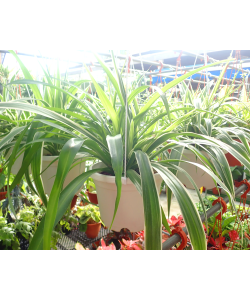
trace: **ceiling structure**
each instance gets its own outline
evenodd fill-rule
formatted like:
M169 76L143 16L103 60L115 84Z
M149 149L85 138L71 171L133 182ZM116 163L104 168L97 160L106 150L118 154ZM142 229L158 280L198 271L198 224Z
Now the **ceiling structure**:
M162 74L171 81L176 72L176 68L179 58L178 71L186 69L188 67L193 70L193 66L204 65L204 57L208 57L210 62L217 60L223 60L228 58L231 53L234 58L236 54L236 50L206 50L205 55L203 50L145 50L140 52L132 50L134 51L128 51L131 58L130 68L136 72L143 72L146 77L152 76L154 78L153 83L160 78L157 74L160 70ZM99 64L95 56L91 52L90 50L63 50L59 52L55 50L28 51L18 50L17 52L22 58L25 65L34 67L35 61L37 64L37 58L42 59L42 63L48 65L55 64L57 59L59 59L62 73L63 76L66 71L68 75L83 75L86 71L83 65L83 61L90 66L93 72L100 70ZM118 60L118 64L121 70L122 69L127 58L126 50L115 50L114 53ZM97 50L98 53L104 60L109 67L113 68L112 60L108 50ZM240 50L240 59L243 60L245 66L250 68L250 50ZM12 58L12 63L16 62L13 56L6 50L0 50L0 52L4 58L4 65L9 65ZM160 67L162 62L163 68Z

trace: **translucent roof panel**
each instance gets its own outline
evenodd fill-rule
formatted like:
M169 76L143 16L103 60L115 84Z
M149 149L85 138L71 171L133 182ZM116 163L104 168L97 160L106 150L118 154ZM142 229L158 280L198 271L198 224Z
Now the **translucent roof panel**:
M87 50L83 52L79 50L66 50L62 49L58 50L32 50L20 49L16 51L21 56L19 56L22 61L31 73L34 75L42 74L42 71L39 62L44 66L48 66L51 72L55 72L58 58L60 61L60 68L61 72L64 72L70 68L78 65L84 63L82 62L89 63L97 61L95 57L91 52ZM4 60L4 66L8 66L10 70L18 68L18 64L16 60L13 55L8 53ZM102 50L102 52L108 52L108 50ZM23 53L28 55L21 55Z

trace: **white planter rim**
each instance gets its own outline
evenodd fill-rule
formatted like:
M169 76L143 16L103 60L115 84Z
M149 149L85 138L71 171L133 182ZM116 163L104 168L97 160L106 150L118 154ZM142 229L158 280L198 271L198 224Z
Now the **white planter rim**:
M96 180L104 182L111 183L115 184L115 176L106 175L98 173L94 173L96 174L92 174L91 177ZM104 168L107 166L104 163L100 162L99 163L93 164L90 168L90 170L92 170L100 168ZM127 185L134 185L129 178L122 177L122 184ZM159 177L161 176L157 173L156 173L153 175Z
M59 157L60 156L43 156L43 161L52 161ZM86 157L82 154L78 153L77 155L76 153L75 159L80 159Z
M192 151L188 149L184 149L183 154L192 154L196 155L196 154L192 152ZM208 154L208 152L204 150L199 150L200 152L204 154ZM228 153L229 152L223 149L220 150L222 150L224 154Z

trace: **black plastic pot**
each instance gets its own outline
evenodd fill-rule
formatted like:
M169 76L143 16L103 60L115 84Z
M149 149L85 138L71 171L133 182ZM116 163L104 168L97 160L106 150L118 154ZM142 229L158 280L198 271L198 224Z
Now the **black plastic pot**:
M22 238L19 239L20 247L21 250L28 250L29 246L29 240L26 240L26 239L22 237Z
M62 231L66 236L70 234L71 232L71 230L67 230L64 226L62 229Z

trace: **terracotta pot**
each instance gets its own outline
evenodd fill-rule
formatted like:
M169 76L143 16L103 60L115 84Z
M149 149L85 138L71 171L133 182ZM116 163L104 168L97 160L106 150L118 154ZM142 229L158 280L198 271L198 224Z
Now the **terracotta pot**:
M87 228L86 232L85 232L88 238L91 239L95 239L98 235L101 228L101 223L96 223L94 224L87 224Z
M223 189L219 188L219 192L218 191L216 187L215 186L212 190L213 194L215 195L219 195L219 193L220 191L220 194L222 190Z
M225 155L228 161L229 165L230 166L232 167L237 166L242 166L241 162L234 157L234 156L229 153L225 154ZM241 140L236 139L235 141L242 143ZM250 146L250 143L249 144Z
M74 209L75 206L77 201L78 196L76 195L75 195L71 203L71 210Z
M1 201L5 199L6 199L7 191L5 192L0 192L0 201Z
M86 191L86 195L87 193L90 202L94 204L97 204L98 206L98 201L97 194L96 193L92 193L87 190Z
M233 156L229 153L225 154L225 155L229 164L229 166L233 167L236 166L240 166L242 165L240 161L239 161Z

